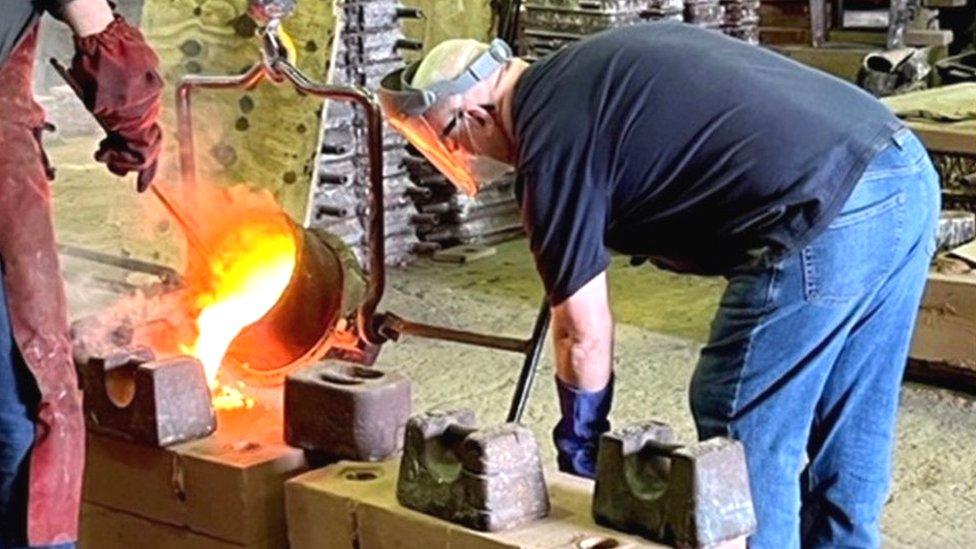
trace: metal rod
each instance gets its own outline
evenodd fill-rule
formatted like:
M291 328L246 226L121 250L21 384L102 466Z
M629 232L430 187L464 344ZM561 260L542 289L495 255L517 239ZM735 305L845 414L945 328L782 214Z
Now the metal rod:
M358 104L363 110L367 119L367 157L369 161L370 204L367 214L367 238L370 268L365 298L359 308L357 319L358 331L367 342L381 345L386 339L380 332L375 312L385 290L385 233L383 175L382 115L378 102L367 89L357 86L322 85L312 82L299 70L286 60L278 58L272 66L294 84L300 91L320 97L348 101Z
M384 334L390 339L395 339L404 334L459 343L520 353L526 353L532 341L514 338L488 335L410 321L388 312L378 316Z
M525 350L526 355L513 396L506 422L520 422L528 402L544 343L545 336L548 330L551 314L548 299L543 299L533 330Z
M177 117L177 133L182 189L185 204L193 204L196 198L196 171L194 135L191 108L191 94L195 88L210 89L251 89L265 78L265 69L261 63L257 63L240 75L228 76L185 75L176 89Z
M62 244L58 243L58 251L65 255L116 267L132 271L141 272L157 276L166 281L178 282L181 277L174 269L165 266L136 259L122 257L90 249L69 244Z
M164 207L176 220L179 225L184 229L184 233L190 245L194 247L204 257L211 257L211 252L197 234L194 226L188 218L186 218L164 191L154 184L150 189Z

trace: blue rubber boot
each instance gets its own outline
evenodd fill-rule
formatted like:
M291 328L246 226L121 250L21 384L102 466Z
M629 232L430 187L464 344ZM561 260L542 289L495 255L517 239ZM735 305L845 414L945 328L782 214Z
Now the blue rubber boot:
M561 412L561 418L553 430L553 440L557 450L557 463L561 471L588 478L596 478L596 461L599 436L610 429L608 417L612 401L614 379L611 375L608 385L599 391L591 392L582 391L563 382L557 376L556 383Z

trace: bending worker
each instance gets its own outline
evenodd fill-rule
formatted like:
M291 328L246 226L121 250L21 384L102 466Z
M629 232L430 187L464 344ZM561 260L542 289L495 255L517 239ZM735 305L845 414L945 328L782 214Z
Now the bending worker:
M38 35L38 20L45 9L68 24L75 34L76 52L69 72L80 85L85 104L108 131L95 156L116 174L153 169L160 148L161 132L156 122L162 83L155 69L159 62L138 31L113 14L106 0L8 0L3 3L3 16L0 20L0 264L3 276L0 286L0 548L43 547L71 547L76 539L84 454L84 428L80 394L71 357L65 292L60 275L52 223L49 181L54 176L40 145L45 113L32 97L32 72Z
M422 61L385 77L379 94L387 119L459 187L471 194L512 166L518 173L516 191L532 251L552 307L558 393L562 415L553 432L560 469L593 477L597 437L606 430L613 389L612 358L613 331L607 286L608 249L646 259L673 271L723 276L729 281L689 388L699 437L729 436L744 443L759 528L750 541L755 547L840 546L872 547L880 545L879 521L889 484L900 380L935 238L939 204L937 177L921 144L882 104L853 86L770 52L713 32L678 23L652 23L602 32L569 46L531 65L511 56L506 44L453 40L437 45Z

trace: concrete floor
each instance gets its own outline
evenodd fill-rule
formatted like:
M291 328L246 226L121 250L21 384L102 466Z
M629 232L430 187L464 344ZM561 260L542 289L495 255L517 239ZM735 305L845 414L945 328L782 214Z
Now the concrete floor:
M611 273L614 312L618 321L615 364L619 387L612 419L617 424L656 417L672 424L687 441L695 436L685 395L688 381L723 284L721 280L676 276L647 267L631 268L623 258L616 258ZM894 487L885 513L884 530L887 547L976 547L976 397L906 383L902 398ZM391 272L385 300L381 307L410 318L492 333L526 337L534 321L542 291L523 240L500 246L498 255L463 267L422 261L407 270ZM95 141L78 138L49 144L49 151L60 171L55 186L57 226L60 240L165 263L176 257L175 247L166 241L172 230L149 196L135 196L131 182L118 182L89 160ZM437 342L410 339L387 345L379 361L382 366L405 372L414 380L416 409L472 407L486 423L501 421L505 415L521 361L514 355ZM64 262L73 316L88 314L110 302L114 294L106 288L101 267L69 258ZM553 458L548 432L556 418L551 350L547 348L524 422L536 431L548 462ZM133 276L127 281L137 285L141 278Z

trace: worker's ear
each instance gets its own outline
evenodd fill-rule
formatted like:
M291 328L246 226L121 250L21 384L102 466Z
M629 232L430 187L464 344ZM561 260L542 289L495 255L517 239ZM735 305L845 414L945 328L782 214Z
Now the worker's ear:
M493 115L494 109L492 105L476 105L465 110L465 116L469 118L472 122L482 129L489 127L494 124L494 119Z

